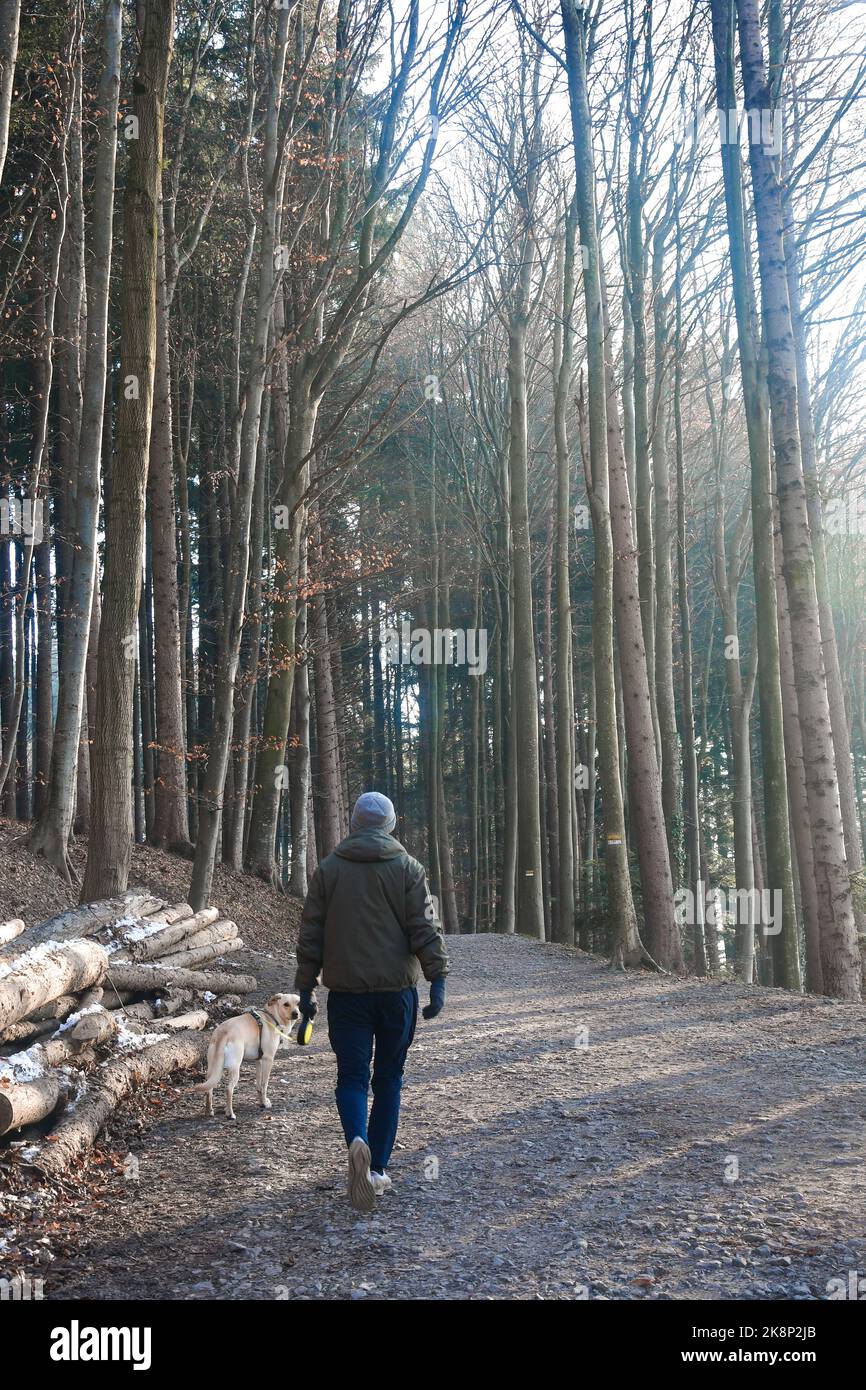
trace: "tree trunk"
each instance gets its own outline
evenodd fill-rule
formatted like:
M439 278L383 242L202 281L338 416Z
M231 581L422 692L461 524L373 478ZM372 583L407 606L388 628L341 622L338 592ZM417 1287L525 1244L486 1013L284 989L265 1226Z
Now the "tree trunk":
M794 337L797 374L797 408L809 522L815 565L815 575L822 643L826 673L829 709L837 773L847 861L850 876L858 875L864 866L863 845L858 818L858 798L855 786L850 729L846 709L827 565L823 514L811 398L807 367L806 331L800 300L800 281L797 270L791 225L793 213L788 199L785 206L786 226L786 271ZM855 903L854 910L864 978L862 986L866 990L866 912ZM810 985L811 989L820 991L820 986Z
M2 180L8 145L8 136L15 67L19 37L20 11L20 0L0 0L0 183Z
M661 792L673 886L678 888L682 809L681 754L677 729L674 687L673 625L672 531L667 434L668 411L667 358L669 350L667 309L662 287L664 236L660 229L654 238L653 253L654 345L655 379L653 398L652 463L654 509L653 530L655 593L655 643L653 680L656 701L661 768Z
M342 838L340 772L337 720L331 665L331 656L324 594L320 592L311 598L310 605L312 618L311 633L314 646L315 704L317 739L317 762L320 815L321 850L322 857L331 853Z
M291 831L291 869L288 892L305 898L308 884L307 873L308 804L310 787L310 702L309 669L306 654L299 655L293 693L293 725L294 739L289 770L289 784ZM300 654L306 643L306 635L308 604L305 602L298 607L297 645ZM305 564L301 574L305 578Z
M157 777L154 784L152 842L160 847L187 851L190 847L187 805L184 711L181 683L181 639L173 459L169 348L169 308L166 283L166 264L161 197L158 212L158 243L156 301L156 357L149 462L148 495L152 560Z
M247 803L253 804L250 794L250 769L254 767L252 718L258 684L262 627L262 560L265 534L264 523L265 497L267 481L268 436L271 413L271 396L266 394L263 405L250 528L250 560L252 568L247 604L248 608L241 644L241 675L236 696L233 726L235 803L228 845L223 853L226 861L237 873L243 870L245 837L249 822Z
M805 946L806 986L813 993L823 993L823 974L821 961L819 907L805 773L805 760L802 731L799 716L787 590L784 582L781 538L777 530L776 537L777 573L777 605L783 713L791 835L796 855L795 866L798 871L800 914L802 918Z
M275 249L281 171L278 167L280 110L288 41L289 10L279 10L275 36L263 158L264 207L262 211L260 265L252 360L245 395L229 547L229 599L220 638L219 658L214 678L213 716L207 765L199 812L199 830L189 899L197 910L206 905L211 891L230 748L234 692L246 602L251 518L263 394L267 370L267 348L276 284ZM270 853L273 859L274 822ZM257 781L261 784L262 774L257 768Z
M556 478L555 564L556 622L556 717L559 734L556 773L556 791L559 838L559 859L557 941L573 945L575 937L575 869L579 849L574 832L575 772L574 742L575 714L572 679L572 622L569 561L570 510L570 451L567 426L567 412L573 372L573 315L576 293L574 273L577 209L573 200L566 214L561 287L561 317L557 315L554 333L554 415Z
M639 938L629 872L619 756L614 677L613 589L614 556L609 504L607 401L604 339L591 120L586 87L586 58L584 16L573 0L561 0L574 152L578 223L584 260L583 281L587 330L588 437L581 440L594 535L592 644L597 697L597 737L605 823L608 908L613 927L613 959L621 965L638 965L644 952Z
M768 357L768 378L773 444L800 725L802 730L807 791L817 884L824 992L836 997L861 999L861 969L846 853L831 723L799 432L796 359L785 263L783 208L777 170L769 148L753 137L749 141L749 157L754 197L764 335ZM771 110L770 92L765 75L757 0L736 0L746 111L759 114Z
M538 699L532 592L532 566L528 500L528 457L526 347L531 280L536 253L533 230L528 224L523 230L518 283L509 325L508 375L510 411L508 464L509 468L511 544L513 587L513 706L510 713L512 727L521 729L515 741L516 762L517 864L516 931L544 940L539 790Z
M149 0L134 84L134 111L139 123L139 139L132 141L124 200L124 249L121 300L121 398L118 410L115 454L112 467L111 498L106 527L105 599L100 628L96 726L92 760L93 771L91 821L83 899L102 897L126 888L131 858L132 803L131 798L134 637L141 587L141 573L145 528L145 499L154 389L156 338L157 220L166 87L173 39L174 0Z
M777 982L794 991L801 988L798 932L794 898L783 724L773 533L773 483L769 449L768 400L759 360L750 267L750 254L746 236L739 148L722 137L721 154L739 352L750 459L752 527L757 639L759 651L758 678L768 880L772 889L782 893L783 915L781 950L785 978ZM718 108L726 113L736 108L733 60L733 0L712 0L712 22Z

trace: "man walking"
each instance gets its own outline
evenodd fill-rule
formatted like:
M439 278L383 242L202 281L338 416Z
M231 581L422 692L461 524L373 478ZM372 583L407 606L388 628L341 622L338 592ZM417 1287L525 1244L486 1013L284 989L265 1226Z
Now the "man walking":
M397 820L391 800L375 791L360 796L351 815L351 833L322 862L313 876L304 907L298 944L295 989L299 992L301 1013L312 1019L318 1009L312 994L321 976L328 993L328 1038L337 1059L336 1102L348 1149L348 1194L358 1211L371 1211L378 1196L392 1186L386 1169L396 1137L405 1058L414 1036L418 1009L417 983L422 972L430 984L430 1003L422 1010L424 1019L436 1018L444 1006L448 959L423 868L392 835ZM367 1108L371 1061L373 1100L368 1123Z

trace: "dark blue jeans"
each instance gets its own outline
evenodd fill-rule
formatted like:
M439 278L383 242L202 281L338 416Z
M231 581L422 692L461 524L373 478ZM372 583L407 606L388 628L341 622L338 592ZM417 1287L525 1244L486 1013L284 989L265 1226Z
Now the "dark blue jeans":
M347 1145L356 1137L362 1137L370 1146L372 1171L382 1172L386 1169L397 1133L403 1073L408 1050L414 1036L418 1011L418 989L408 988L400 991L384 991L360 994L329 992L327 1004L329 1041L337 1059L336 1102ZM373 1100L368 1123L367 1108L371 1061Z

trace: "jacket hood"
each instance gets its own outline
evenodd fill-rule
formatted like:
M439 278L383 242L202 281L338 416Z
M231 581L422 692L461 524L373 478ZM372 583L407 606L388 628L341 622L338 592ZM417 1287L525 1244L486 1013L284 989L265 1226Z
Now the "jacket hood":
M334 852L342 858L355 861L380 861L390 859L405 854L404 846L384 830L369 829L355 832L346 837L336 848Z

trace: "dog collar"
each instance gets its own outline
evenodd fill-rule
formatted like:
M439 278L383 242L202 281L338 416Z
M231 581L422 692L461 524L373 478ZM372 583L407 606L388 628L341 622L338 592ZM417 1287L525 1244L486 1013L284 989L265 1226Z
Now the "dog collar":
M283 1029L274 1017L266 1008L264 1011L265 1018L273 1029L282 1037L291 1040L291 1031L287 1032Z

